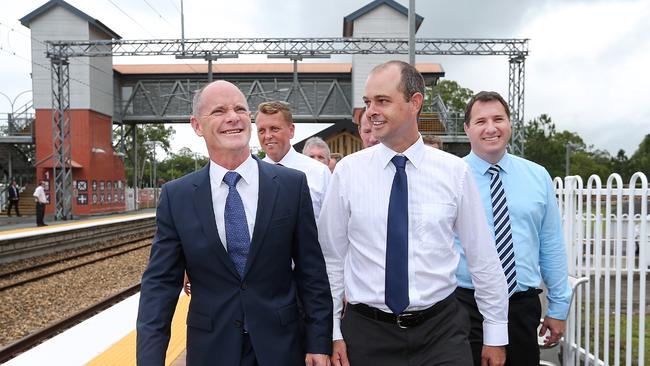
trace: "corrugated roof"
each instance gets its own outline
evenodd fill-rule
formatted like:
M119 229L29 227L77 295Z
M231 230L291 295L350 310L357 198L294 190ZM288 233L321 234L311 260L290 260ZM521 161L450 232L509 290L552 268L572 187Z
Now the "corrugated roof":
M130 64L114 65L112 69L121 74L207 74L209 65L205 64ZM264 63L248 64L242 63L240 64L213 64L213 73L217 74L266 73L293 73L293 63ZM298 63L298 73L351 73L352 63ZM445 74L441 65L436 63L422 63L416 65L417 69L424 74L429 74L434 73Z
M386 5L403 14L408 17L408 8L407 8L393 0L376 0L350 14L344 17L343 32L343 37L353 37L353 24L355 20L364 15L377 8L382 5ZM416 31L418 30L424 18L416 13Z
M78 16L109 36L114 39L119 39L123 38L113 31L101 22L62 0L50 0L50 1L41 6L23 17L19 19L22 25L29 28L32 21L44 14L54 7L60 6Z

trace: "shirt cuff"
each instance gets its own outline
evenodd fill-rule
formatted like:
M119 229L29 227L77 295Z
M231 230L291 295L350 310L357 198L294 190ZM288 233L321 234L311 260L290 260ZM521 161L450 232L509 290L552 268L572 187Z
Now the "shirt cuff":
M567 317L570 304L558 303L549 303L548 306L547 314L546 315L552 318L559 320L566 320Z
M340 318L336 317L334 317L333 322L333 335L332 340L338 340L343 339L342 333L340 327Z
M508 327L507 323L499 324L488 323L484 321L483 324L483 341L484 345L493 346L504 346L508 344Z

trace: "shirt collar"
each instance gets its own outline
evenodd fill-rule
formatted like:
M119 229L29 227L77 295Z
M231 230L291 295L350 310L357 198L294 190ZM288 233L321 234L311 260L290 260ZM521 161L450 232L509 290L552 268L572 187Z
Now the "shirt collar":
M246 184L250 184L253 180L253 176L254 172L253 169L257 168L257 164L250 154L247 159L233 171L238 172ZM223 183L223 179L225 175L229 170L224 168L210 159L210 178L212 182L219 184Z
M412 165L417 169L420 165L424 156L425 148L421 135L417 141L402 153L401 154L405 156ZM390 164L392 158L396 155L400 154L394 151L382 143L379 143L377 150L378 156L381 166L385 168Z
M294 146L290 146L290 148L283 158L279 161L276 162L267 155L264 157L263 161L273 164L281 164L285 166L290 166L292 162L295 162L296 158L296 154L300 154L292 147Z
M474 153L474 151L472 151L468 154L467 158L469 162L477 171L483 175L485 175L492 164L484 160ZM509 153L506 151L501 159L497 163L503 172L507 174L510 168L512 158L511 158Z

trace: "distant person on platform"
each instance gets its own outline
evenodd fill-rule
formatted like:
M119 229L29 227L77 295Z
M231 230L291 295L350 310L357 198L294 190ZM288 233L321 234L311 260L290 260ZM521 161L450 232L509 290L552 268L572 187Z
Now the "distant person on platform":
M287 366L326 366L331 352L332 304L325 264L318 241L315 220L305 173L263 162L250 154L251 115L244 95L235 85L225 81L215 81L202 88L194 95L191 124L196 134L205 140L210 160L204 168L163 185L156 214L157 230L153 241L149 263L143 275L137 323L137 365L163 366L170 337L172 317L178 300L185 269L193 283L187 319L186 364L196 366L226 365L235 366L278 365ZM300 332L296 296L301 299L305 314L304 333Z
M477 183L483 208L501 261L501 265L508 284L509 309L508 316L508 333L509 343L506 348L507 365L539 365L540 357L537 335L537 329L542 314L538 288L542 280L548 289L548 309L539 334L543 336L550 329L550 335L545 340L546 345L558 342L564 333L566 319L570 304L571 290L567 281L568 271L561 219L551 178L548 172L540 165L508 153L506 148L512 134L509 109L507 103L498 93L484 91L475 95L468 103L465 114L464 129L470 141L471 151L465 158ZM472 324L470 338L475 366L481 365L481 351L485 352L483 345L483 317L477 310L471 274L467 271L465 252L459 247L461 258L456 276L459 284L455 294L467 310Z
M9 200L7 212L8 217L11 217L11 212L12 206L16 212L16 216L20 217L19 204L19 193L20 195L19 189L16 183L15 179L12 179L11 184L8 189L8 200Z
M45 206L47 203L47 198L44 189L45 182L41 181L34 191L33 196L35 198L36 206L36 222L38 227L47 226L44 222Z
M423 140L424 144L440 150L443 150L443 144L442 140L439 136L431 135L425 135L424 137L423 135Z
M291 111L288 104L274 101L260 103L255 116L255 124L260 145L266 154L264 161L299 170L306 174L316 219L318 218L324 197L332 174L327 167L308 157L296 151L290 143L290 139L294 136L295 128Z
M379 143L379 141L372 133L372 126L370 121L367 117L366 113L366 109L364 108L359 120L358 128L358 132L362 141L363 147L364 149L375 145Z
M337 163L343 158L343 154L339 153L331 153L330 158L330 160L328 166L331 172L333 172Z
M320 162L328 166L331 158L331 153L330 149L328 145L322 138L316 136L308 139L305 143L303 147L302 153L307 156Z

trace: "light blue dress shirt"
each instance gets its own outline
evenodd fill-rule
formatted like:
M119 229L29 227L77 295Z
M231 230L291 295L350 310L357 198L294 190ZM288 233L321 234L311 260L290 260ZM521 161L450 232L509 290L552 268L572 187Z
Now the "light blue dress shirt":
M516 266L518 291L539 287L543 279L548 289L548 297L549 303L547 315L556 319L566 320L571 298L571 290L567 280L568 268L560 215L550 175L542 166L527 160L506 153L497 164L502 168L501 177L507 200L513 237ZM470 167L476 181L491 233L494 235L494 226L490 189L490 175L487 169L492 165L471 152L464 159ZM461 254L457 274L458 286L465 288L473 288L471 277L466 264L464 251L457 241L457 247Z

